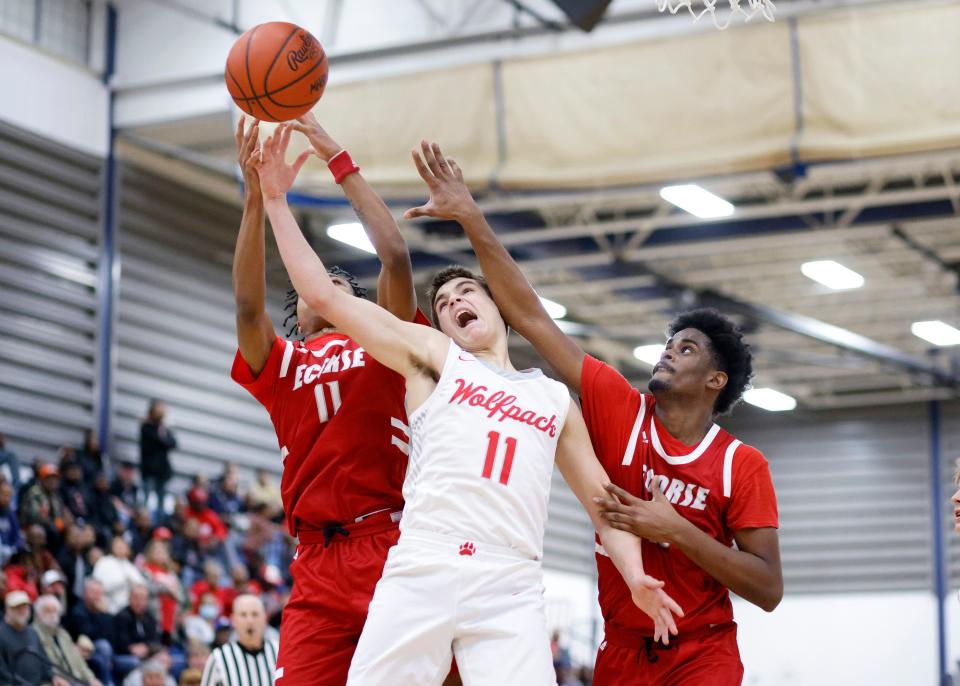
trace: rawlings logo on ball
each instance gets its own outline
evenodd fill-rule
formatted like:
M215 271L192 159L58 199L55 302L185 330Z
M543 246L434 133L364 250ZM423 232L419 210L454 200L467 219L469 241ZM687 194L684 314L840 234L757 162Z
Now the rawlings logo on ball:
M299 37L302 43L298 49L287 52L287 62L288 66L291 71L297 71L300 65L304 63L313 61L316 57L319 47L318 43L309 34L301 33Z

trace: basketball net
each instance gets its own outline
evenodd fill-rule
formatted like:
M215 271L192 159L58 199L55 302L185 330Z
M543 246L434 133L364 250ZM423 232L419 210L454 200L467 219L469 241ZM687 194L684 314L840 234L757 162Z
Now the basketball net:
M728 0L730 9L730 15L725 23L721 23L716 14L717 5L719 0L702 0L703 9L698 12L693 9L691 0L657 0L658 10L662 12L669 11L672 15L683 9L687 9L697 22L705 14L709 13L716 27L721 30L726 29L738 14L743 15L747 23L759 15L771 22L775 21L774 14L775 6L771 0L747 0L748 10L741 7L741 0Z

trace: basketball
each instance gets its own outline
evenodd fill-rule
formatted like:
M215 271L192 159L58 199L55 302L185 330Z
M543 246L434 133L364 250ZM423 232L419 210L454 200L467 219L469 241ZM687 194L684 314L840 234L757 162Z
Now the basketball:
M253 27L241 35L231 48L226 62L225 79L228 90L235 103L248 114L263 121L278 122L294 119L312 109L322 95L328 79L328 60L320 43L311 33L294 24L285 22L268 22Z

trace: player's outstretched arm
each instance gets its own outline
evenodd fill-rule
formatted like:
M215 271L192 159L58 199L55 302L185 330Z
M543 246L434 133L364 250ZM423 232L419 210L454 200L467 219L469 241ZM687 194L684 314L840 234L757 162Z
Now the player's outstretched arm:
M426 204L406 211L405 218L430 217L456 221L462 226L470 241L498 306L510 326L529 341L569 387L579 394L584 352L575 341L562 332L543 307L536 293L506 249L499 241L478 207L464 181L461 170L453 159L444 158L439 145L421 141L421 151L411 152L418 171L430 190L430 198Z
M257 165L265 206L283 262L299 295L307 304L335 326L353 338L370 354L385 365L407 377L427 369L439 373L449 345L448 337L431 328L403 321L372 302L351 295L335 286L322 262L306 241L286 201L286 194L307 157L312 153L308 151L300 155L293 165L288 165L284 158L292 129L289 125L282 125L262 145L262 161Z
M236 305L236 320L238 344L241 355L255 375L259 374L265 365L276 336L273 325L266 311L265 296L264 206L255 163L259 156L259 122L255 120L245 132L246 118L241 116L235 135L238 151L238 161L244 176L245 194L243 214L236 244L232 272L232 281Z
M674 615L683 616L682 608L663 590L664 583L645 574L642 563L640 539L628 532L619 530L602 517L596 500L607 494L603 487L610 481L594 453L583 417L575 401L571 400L570 409L559 440L556 461L562 475L587 512L604 548L630 589L635 604L654 620L656 639L669 643L670 634L677 635L677 628Z
M608 495L600 501L602 517L618 529L659 542L665 542L676 546L691 560L719 582L741 597L770 612L779 604L783 594L783 582L777 529L772 527L743 529L733 532L737 547L732 548L713 538L675 511L671 503L660 490L659 480L654 479L651 484L653 499L647 502L612 484L607 487Z
M378 303L399 318L411 322L416 314L416 294L409 251L395 220L386 205L361 174L357 172L346 176L340 185L375 249L382 266L378 281L377 291ZM291 122L293 129L306 135L317 154L326 162L344 150L321 126L313 114L309 113Z

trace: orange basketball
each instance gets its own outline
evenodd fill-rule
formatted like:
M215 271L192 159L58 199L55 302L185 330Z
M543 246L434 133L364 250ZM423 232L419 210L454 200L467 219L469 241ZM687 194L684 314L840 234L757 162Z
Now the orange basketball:
M308 112L319 100L326 86L328 75L328 60L320 43L312 34L300 27L286 22L268 22L251 28L238 38L231 49L226 62L225 79L230 95L239 107L257 119L273 122L288 121Z

